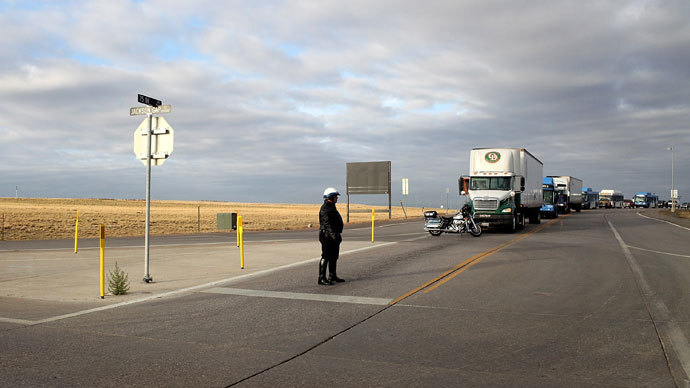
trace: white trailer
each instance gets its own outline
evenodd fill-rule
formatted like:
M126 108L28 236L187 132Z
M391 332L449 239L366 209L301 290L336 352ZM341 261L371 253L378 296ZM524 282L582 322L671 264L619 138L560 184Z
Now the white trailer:
M479 221L482 227L506 226L512 231L523 228L525 223L525 217L529 217L529 223L539 224L541 219L540 211L543 200L542 187L543 163L523 148L476 148L471 151L468 192L470 203L475 213L475 219Z
M563 209L559 209L561 213L569 213L571 209L579 213L582 208L582 180L571 176L548 176L554 179L555 190L560 194L564 194L566 200L558 204Z

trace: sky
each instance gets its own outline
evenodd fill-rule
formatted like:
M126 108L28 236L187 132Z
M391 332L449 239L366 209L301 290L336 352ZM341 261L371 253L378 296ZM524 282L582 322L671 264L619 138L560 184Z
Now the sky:
M392 161L392 203L436 207L459 202L457 179L468 174L470 150L477 147L524 147L544 163L544 175L570 175L582 179L585 187L621 190L628 199L639 191L650 191L668 200L673 166L675 187L686 202L690 197L690 1L496 1L492 0L428 1L385 0L381 1L156 1L0 1L0 197L101 198L144 199L146 190L146 168L133 152L133 135L145 116L129 116L129 108L139 106L138 93L169 103L172 112L162 115L174 129L174 151L162 166L151 167L151 199L172 200L286 203L320 203L326 186L345 192L347 162ZM386 195L350 197L353 203L386 203ZM401 179L409 178L409 195L403 197Z

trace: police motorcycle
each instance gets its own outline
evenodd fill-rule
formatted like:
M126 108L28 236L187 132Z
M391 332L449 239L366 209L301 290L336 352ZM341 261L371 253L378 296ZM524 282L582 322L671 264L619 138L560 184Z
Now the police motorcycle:
M428 211L424 212L425 222L424 230L429 232L433 236L439 236L443 233L461 233L469 232L472 236L477 237L481 235L482 231L480 225L474 221L474 217L468 205L466 205L455 215L450 217L444 216L439 216L436 211Z

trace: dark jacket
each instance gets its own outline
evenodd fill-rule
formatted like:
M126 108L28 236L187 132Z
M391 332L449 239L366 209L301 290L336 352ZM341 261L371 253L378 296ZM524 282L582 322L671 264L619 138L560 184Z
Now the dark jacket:
M334 203L324 200L324 202L320 209L319 215L320 233L332 239L339 239L343 229L343 220Z

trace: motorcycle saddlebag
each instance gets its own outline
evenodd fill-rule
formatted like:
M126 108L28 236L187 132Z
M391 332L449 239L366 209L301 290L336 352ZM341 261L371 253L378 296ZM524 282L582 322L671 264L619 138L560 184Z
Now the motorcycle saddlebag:
M424 213L424 217L427 218L436 218L437 216L437 212L435 211L425 211Z

